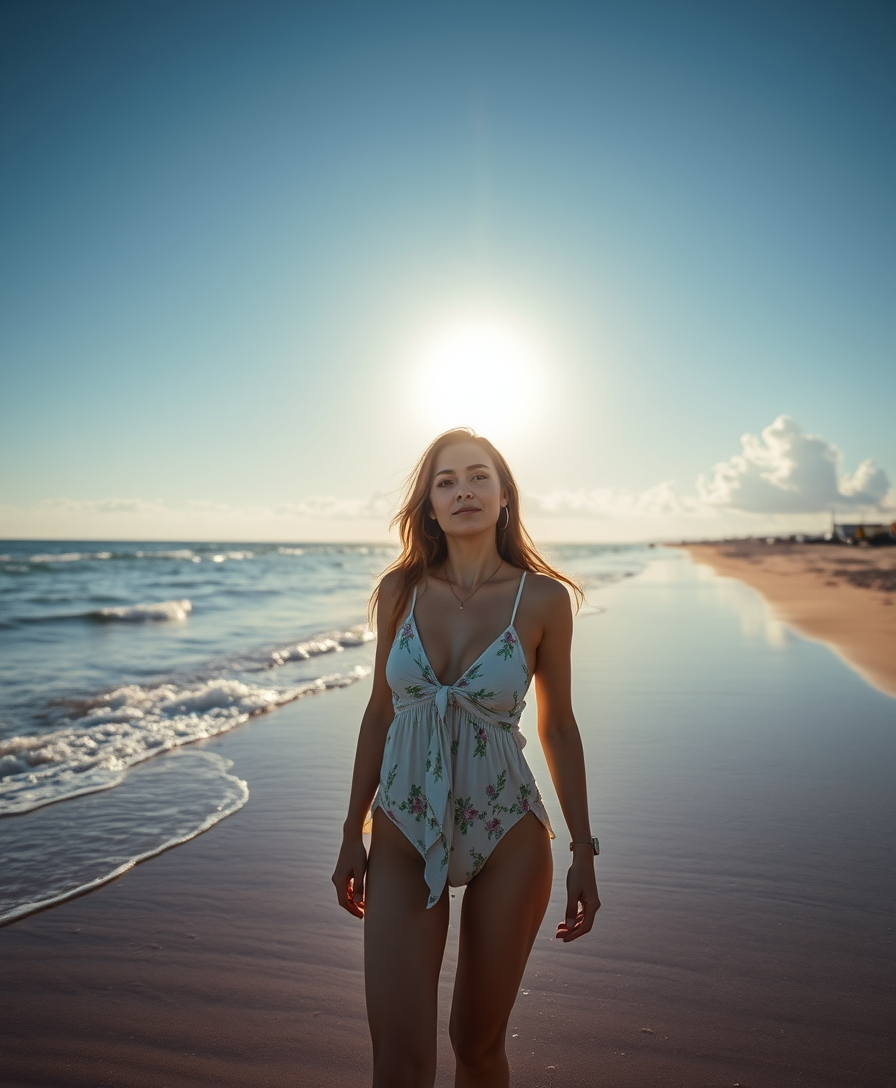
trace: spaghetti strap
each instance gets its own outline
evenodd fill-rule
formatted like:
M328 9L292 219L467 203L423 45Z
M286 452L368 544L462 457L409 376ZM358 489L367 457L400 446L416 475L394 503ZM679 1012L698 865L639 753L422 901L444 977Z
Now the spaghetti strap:
M518 607L521 597L526 575L526 571L524 570L521 577L519 585L518 593L517 593L509 626L513 626Z

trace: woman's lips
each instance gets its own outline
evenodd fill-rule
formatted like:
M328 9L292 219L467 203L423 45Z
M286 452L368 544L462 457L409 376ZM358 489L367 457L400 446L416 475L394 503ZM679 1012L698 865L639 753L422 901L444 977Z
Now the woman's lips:
M454 515L472 514L480 512L480 508L468 507L464 507L454 512Z

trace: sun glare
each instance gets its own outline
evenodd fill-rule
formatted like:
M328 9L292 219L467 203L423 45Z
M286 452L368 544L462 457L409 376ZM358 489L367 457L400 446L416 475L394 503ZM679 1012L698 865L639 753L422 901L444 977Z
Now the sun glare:
M499 439L510 433L521 424L531 422L537 413L546 383L540 379L543 365L535 339L513 324L493 318L474 318L454 321L430 332L413 353L412 364L416 379L413 383L417 391L413 410L425 418L430 427L440 431L456 425L469 424L482 434Z

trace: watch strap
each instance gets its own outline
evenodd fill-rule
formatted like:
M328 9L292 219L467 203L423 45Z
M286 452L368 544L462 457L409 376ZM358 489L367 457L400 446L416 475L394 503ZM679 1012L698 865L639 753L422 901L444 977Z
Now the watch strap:
M593 853L596 856L600 854L599 839L595 836L588 840L575 840L570 842L569 848L572 852L575 845L588 845L592 847Z

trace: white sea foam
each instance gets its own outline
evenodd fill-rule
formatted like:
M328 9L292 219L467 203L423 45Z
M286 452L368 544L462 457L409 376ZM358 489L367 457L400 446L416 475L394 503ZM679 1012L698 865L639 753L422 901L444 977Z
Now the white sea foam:
M156 621L184 621L192 610L192 602L186 599L153 602L127 606L103 608L89 614L90 617L101 621L118 621L133 622Z
M108 552L85 553L79 552L69 552L65 553L54 553L36 554L29 557L28 562L33 564L46 563L62 563L75 562L87 560L106 560L112 558L112 553Z
M128 767L173 748L225 732L246 722L251 717L305 696L349 685L369 674L367 666L357 666L346 673L326 675L294 685L279 687L244 684L238 680L218 678L183 686L173 683L143 686L135 684L120 686L86 707L83 715L66 727L42 735L19 736L0 742L0 815L22 813L59 800L106 789L120 784Z
M190 750L174 752L130 773L123 787L44 810L34 817L4 821L0 844L0 925L92 889L124 873L135 864L194 837L243 806L249 795L247 783L228 772L232 762L212 752Z
M192 549L176 549L174 550L161 550L137 551L133 554L137 558L158 559L179 560L187 560L199 563L200 559Z
M282 546L277 548L277 553L284 555L300 556L305 554L305 549L298 547L288 547Z

